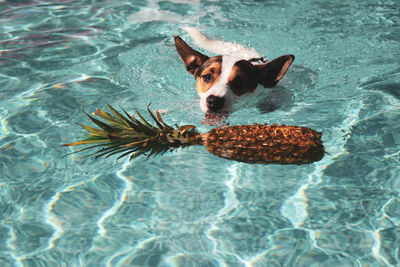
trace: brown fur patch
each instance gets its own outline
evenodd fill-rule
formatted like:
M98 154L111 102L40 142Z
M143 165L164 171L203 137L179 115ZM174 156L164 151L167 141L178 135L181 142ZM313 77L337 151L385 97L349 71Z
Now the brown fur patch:
M204 93L206 92L219 80L222 69L222 61L221 57L213 57L208 60L202 65L200 70L196 73L196 78L197 80L196 85L196 89L198 93ZM210 75L211 78L209 83L204 81L204 76L206 75Z
M228 79L228 83L230 87L235 95L240 96L244 94L249 92L253 92L256 88L259 82L260 76L259 70L246 60L241 60L236 62L232 69L231 73Z

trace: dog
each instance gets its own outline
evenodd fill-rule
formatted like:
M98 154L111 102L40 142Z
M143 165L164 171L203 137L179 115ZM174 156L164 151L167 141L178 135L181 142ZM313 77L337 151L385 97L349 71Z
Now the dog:
M275 86L283 77L294 60L295 56L288 54L277 58L271 61L267 61L262 57L253 49L247 49L238 44L209 39L197 29L189 27L185 29L199 47L209 51L218 53L223 55L209 57L193 49L178 36L174 36L174 41L176 49L187 71L193 75L196 80L196 90L200 98L200 108L206 114L229 114L232 110L232 106L236 102L243 96L255 92L259 87L270 88Z

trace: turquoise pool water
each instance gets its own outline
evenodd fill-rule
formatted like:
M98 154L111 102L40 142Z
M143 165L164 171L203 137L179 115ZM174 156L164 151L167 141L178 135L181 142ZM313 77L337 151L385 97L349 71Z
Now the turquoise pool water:
M0 266L400 266L400 6L399 1L291 1L196 1L182 0L160 1L0 1ZM107 103L133 111L135 107L143 111L150 101L153 108L166 110L166 123L197 124L201 132L213 128L200 123L204 117L199 107L193 79L185 70L174 48L172 36L178 34L191 43L182 26L196 26L210 36L250 46L271 59L287 53L295 54L296 59L279 89L286 97L281 107L271 112L261 112L254 103L240 103L228 119L228 124L265 123L281 123L307 126L322 132L327 154L320 162L308 165L249 165L216 157L201 147L191 147L150 159L139 158L130 162L124 160L83 158L79 155L62 157L72 150L59 145L82 138L84 131L73 122L89 122L80 109L91 112L96 108L105 108ZM272 91L268 93L273 104L281 104Z

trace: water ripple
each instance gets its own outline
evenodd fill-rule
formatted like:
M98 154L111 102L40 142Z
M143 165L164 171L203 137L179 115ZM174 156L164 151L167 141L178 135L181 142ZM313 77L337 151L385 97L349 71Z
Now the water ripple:
M0 4L0 175L0 266L313 266L398 266L400 261L398 253L400 241L399 181L400 119L398 54L400 41L398 32L400 19L397 1L330 2L313 0L303 2L283 1L193 1L179 0L142 2L138 1L91 1L68 0L58 3L43 1L8 1ZM108 103L129 109L145 107L151 101L154 108L167 110L166 121L171 124L195 124L203 119L194 88L195 80L186 71L174 48L172 36L178 34L192 44L181 26L196 26L210 36L250 46L271 58L289 53L296 54L296 61L280 84L288 97L285 103L270 90L263 97L280 108L272 111L244 99L228 119L229 124L260 123L283 123L307 126L322 132L327 153L322 161L308 166L249 165L218 158L199 146L176 151L156 158L138 158L131 162L97 161L75 155L62 157L73 149L59 146L78 138L83 133L73 121L88 122L81 109L89 112ZM208 131L210 126L200 125L199 131Z

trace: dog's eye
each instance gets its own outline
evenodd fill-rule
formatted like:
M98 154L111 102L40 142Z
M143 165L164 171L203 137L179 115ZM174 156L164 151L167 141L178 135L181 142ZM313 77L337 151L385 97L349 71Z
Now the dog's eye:
M202 78L205 83L210 83L212 81L212 77L211 74L205 74L207 75L203 75Z

